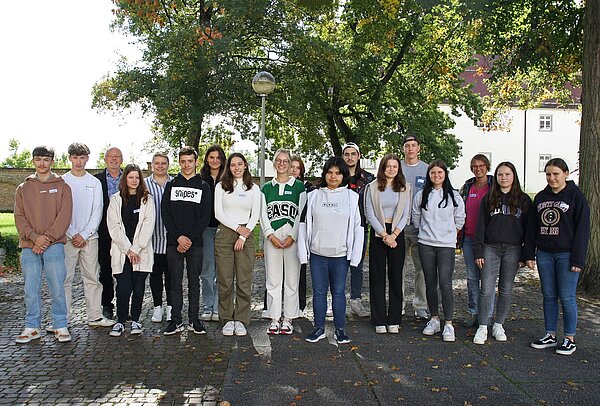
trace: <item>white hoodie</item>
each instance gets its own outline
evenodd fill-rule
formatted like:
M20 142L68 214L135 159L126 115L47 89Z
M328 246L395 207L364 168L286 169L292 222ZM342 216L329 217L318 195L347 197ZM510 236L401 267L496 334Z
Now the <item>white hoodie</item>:
M358 206L358 194L345 187L341 187L336 189L320 188L308 194L305 219L300 225L298 243L298 255L301 263L307 263L311 253L327 257L341 257L346 256L352 266L357 266L361 259L364 235L364 231Z

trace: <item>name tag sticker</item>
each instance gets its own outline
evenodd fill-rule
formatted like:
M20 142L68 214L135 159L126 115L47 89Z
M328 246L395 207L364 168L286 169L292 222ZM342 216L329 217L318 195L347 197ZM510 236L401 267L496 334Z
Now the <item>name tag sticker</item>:
M419 176L417 176L416 179L416 185L418 188L422 188L424 186L425 182L425 177Z
M136 214L140 212L140 211L139 207L138 209L133 210L133 213Z
M287 195L292 195L292 191L284 191L284 194Z
M183 201L196 203L200 203L202 195L202 190L193 188L183 187L173 187L171 190L171 201Z
M239 193L238 196L240 198L245 198L247 196L246 193Z
M58 191L58 189L54 188L56 189L50 189L48 192L52 194L53 193L57 193Z

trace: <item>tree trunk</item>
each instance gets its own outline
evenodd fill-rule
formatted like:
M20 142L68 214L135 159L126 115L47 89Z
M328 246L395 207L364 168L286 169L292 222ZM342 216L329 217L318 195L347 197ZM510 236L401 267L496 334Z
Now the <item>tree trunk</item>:
M580 187L587 198L591 209L591 239L585 268L581 274L579 288L587 293L596 296L600 295L600 172L598 168L598 151L600 151L600 0L587 0L584 21L584 40L582 78L582 121L580 139Z
M201 138L202 134L202 130L203 116L201 116L198 121L197 126L196 128L190 130L189 134L186 138L186 145L191 146L197 151L199 151L199 145Z

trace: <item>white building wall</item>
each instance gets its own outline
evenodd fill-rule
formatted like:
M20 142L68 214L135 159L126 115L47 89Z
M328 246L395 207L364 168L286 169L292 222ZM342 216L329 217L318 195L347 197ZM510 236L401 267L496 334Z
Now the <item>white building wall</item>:
M546 155L552 158L559 157L564 158L572 172L571 179L577 181L578 155L580 127L580 112L575 109L563 109L542 108L529 110L510 110L502 118L504 129L500 131L487 131L478 127L465 115L458 117L452 116L456 124L451 131L461 142L462 154L458 161L456 168L451 171L450 176L453 186L458 189L465 180L473 176L470 170L470 160L475 154L483 153L491 157L492 173L498 163L504 161L510 161L515 165L522 185L527 192L537 192L545 187L546 183L544 173L539 171L540 161L540 155ZM552 122L551 131L540 131L540 115L550 115ZM440 106L441 110L450 114L451 110L448 106Z

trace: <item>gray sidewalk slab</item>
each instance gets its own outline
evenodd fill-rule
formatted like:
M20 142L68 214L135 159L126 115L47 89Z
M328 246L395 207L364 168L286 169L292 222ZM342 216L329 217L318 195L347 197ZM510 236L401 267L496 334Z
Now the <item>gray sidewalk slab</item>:
M80 277L76 276L71 343L60 344L50 335L26 345L15 344L14 339L23 327L24 310L22 278L18 275L0 278L0 404L83 404L104 405L127 404L151 405L192 404L216 405L223 400L235 405L321 405L332 404L371 405L405 404L492 405L600 405L600 313L597 301L580 298L580 318L577 338L578 350L570 357L557 355L551 350L533 350L528 343L543 334L544 326L539 282L534 272L519 271L510 317L505 325L509 340L505 343L496 342L491 336L484 346L473 345L472 340L475 330L461 327L466 307L466 280L461 259L458 255L454 281L457 342L444 344L439 336L429 337L421 335L425 323L415 321L412 315L412 262L407 262L409 300L399 335L376 335L368 319L347 318L346 330L353 341L350 345L337 345L333 339L332 322L327 322L327 340L308 344L303 337L312 330L312 320L296 319L294 335L270 337L266 333L268 320L260 319L264 281L264 263L258 259L253 282L252 320L246 337L223 337L216 322L208 323L207 335L196 335L190 332L165 338L160 331L167 323L150 323L152 305L149 288L146 293L142 321L146 331L140 336L109 337L107 328L88 328L85 322L85 310ZM44 293L45 320L48 324L49 300ZM368 260L362 290L368 293ZM309 297L308 316L312 317Z

